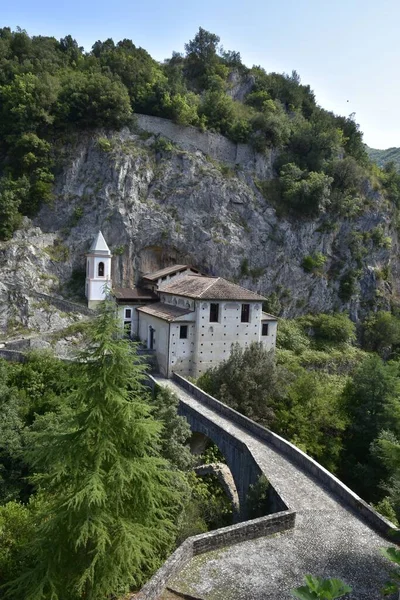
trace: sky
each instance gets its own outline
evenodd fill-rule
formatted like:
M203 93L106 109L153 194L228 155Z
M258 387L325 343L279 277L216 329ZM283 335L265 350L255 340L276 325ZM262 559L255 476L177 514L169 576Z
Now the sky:
M96 40L129 38L138 46L143 46L157 61L169 57L173 51L184 52L184 43L193 38L200 26L218 35L225 50L239 51L246 66L260 65L268 71L291 73L295 69L301 77L302 83L310 85L322 107L342 115L355 114L355 118L364 134L364 141L373 148L400 147L400 79L399 75L400 55L400 4L399 0L289 0L254 0L247 2L236 0L170 0L166 1L158 0L70 0L66 2L50 0L19 0L15 2L0 0L0 23L13 29L19 25L31 35L49 35L60 38L70 34L88 51Z

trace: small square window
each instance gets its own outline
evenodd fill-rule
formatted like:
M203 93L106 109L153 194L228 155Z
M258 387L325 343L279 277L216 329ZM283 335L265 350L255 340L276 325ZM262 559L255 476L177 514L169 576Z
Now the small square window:
M262 323L262 336L267 336L269 335L268 328L269 330L269 326L268 323L264 323L266 322Z
M132 314L132 310L130 309L125 309L125 319L131 319Z
M188 335L188 326L186 325L181 325L180 328L180 339L187 339Z
M243 322L248 323L250 320L250 304L242 304L241 307L241 322Z
M219 320L219 304L215 303L210 303L210 316L209 321L212 322L218 322Z

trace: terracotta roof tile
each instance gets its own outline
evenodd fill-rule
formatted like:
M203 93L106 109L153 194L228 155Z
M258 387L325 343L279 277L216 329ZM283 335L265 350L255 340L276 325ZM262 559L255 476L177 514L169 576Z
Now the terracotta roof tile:
M219 300L264 301L265 298L256 293L246 289L236 284L234 284L220 277L215 278L211 277L191 275L186 275L175 281L169 282L159 287L159 293L164 292L198 299Z

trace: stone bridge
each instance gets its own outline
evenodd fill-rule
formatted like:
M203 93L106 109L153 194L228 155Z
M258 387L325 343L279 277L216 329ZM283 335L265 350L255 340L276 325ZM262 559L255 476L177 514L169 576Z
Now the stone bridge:
M254 483L263 472L271 484L271 496L276 513L267 516L189 538L179 547L140 592L138 598L148 600L177 597L211 600L287 600L291 598L290 590L302 583L303 575L309 573L320 576L341 578L354 588L349 598L361 600L377 600L383 598L380 591L387 579L391 564L380 555L379 548L390 545L399 538L399 531L329 472L292 444L221 403L178 375L174 375L174 381L155 378L156 385L167 387L176 393L180 400L179 412L187 418L193 431L202 433L215 442L224 455L233 475L244 515L245 498L250 484ZM172 588L178 596L169 595Z

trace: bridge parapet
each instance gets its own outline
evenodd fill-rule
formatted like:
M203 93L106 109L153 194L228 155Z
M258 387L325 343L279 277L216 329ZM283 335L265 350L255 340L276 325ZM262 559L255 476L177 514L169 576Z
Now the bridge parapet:
M138 595L132 596L129 600L157 600L169 581L182 570L185 565L189 563L194 556L245 541L278 533L293 528L295 524L295 512L288 510L237 524L187 538L175 551L141 590Z
M199 401L243 428L248 432L271 445L329 489L332 493L340 497L342 501L353 509L357 514L368 522L370 526L392 541L400 542L400 530L376 511L336 477L316 461L290 442L266 428L260 425L206 393L198 387L174 372L173 378L182 388L186 390Z

